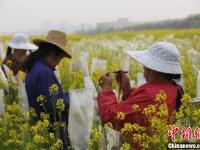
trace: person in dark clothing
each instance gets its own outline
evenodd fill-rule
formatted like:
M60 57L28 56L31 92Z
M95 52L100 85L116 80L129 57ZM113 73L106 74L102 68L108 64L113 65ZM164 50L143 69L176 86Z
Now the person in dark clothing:
M69 94L64 94L61 84L57 78L54 72L56 67L64 57L71 58L71 57L65 48L67 40L64 32L58 31L50 31L47 36L46 40L35 39L33 42L40 47L38 50L30 55L28 61L24 64L27 72L25 83L29 104L30 107L34 108L38 116L35 120L39 119L42 112L50 114L50 122L53 123L58 121L63 121L67 126L68 122L69 97ZM64 103L64 109L62 112L62 116L61 120L56 113L55 104L58 99L62 99ZM61 131L61 136L63 143L63 149L67 149L70 143L68 138L64 131ZM38 96L44 96L45 98L44 107L42 107L38 101Z

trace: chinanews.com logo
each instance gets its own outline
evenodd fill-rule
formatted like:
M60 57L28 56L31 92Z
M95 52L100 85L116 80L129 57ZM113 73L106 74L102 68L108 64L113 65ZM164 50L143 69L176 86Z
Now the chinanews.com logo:
M187 127L183 127L180 129L174 125L168 132L168 136L170 137L170 141L167 146L169 150L170 149L200 149L200 128L198 127L196 127L193 131L191 127L185 128ZM177 138L181 139L181 143L179 139L179 143L177 143L177 139L175 138Z

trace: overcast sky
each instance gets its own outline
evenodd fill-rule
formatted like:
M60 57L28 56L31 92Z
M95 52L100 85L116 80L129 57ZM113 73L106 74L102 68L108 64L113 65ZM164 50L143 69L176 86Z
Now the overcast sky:
M0 0L0 32L7 31L14 31L29 30L36 29L44 23L48 21L53 23L68 22L77 25L83 23L95 24L96 22L112 21L118 18L124 17L128 18L132 21L149 21L170 19L177 18L182 18L188 16L189 14L200 13L200 0Z

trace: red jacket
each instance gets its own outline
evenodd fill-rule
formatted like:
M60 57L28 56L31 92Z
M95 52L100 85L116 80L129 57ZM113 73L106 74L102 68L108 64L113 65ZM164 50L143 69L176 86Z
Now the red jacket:
M123 127L124 123L138 123L141 125L146 126L146 120L145 116L141 113L142 111L138 112L134 112L132 108L133 103L134 104L138 104L139 105L141 110L146 107L150 104L155 104L154 100L156 95L161 91L159 90L164 90L167 96L166 102L168 106L169 116L170 117L172 116L175 109L177 93L178 86L174 84L170 83L147 83L145 84L132 90L132 91L125 100L118 103L116 97L114 93L110 88L106 88L102 90L100 94L98 96L98 103L100 114L101 117L103 122L106 123L111 122L114 127L117 123L117 128L119 129ZM125 113L125 119L122 121L118 121L117 122L116 117L119 111Z

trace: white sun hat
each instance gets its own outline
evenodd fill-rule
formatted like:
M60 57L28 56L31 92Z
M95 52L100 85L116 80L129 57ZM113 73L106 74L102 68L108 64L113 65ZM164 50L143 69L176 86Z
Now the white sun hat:
M20 33L15 33L13 36L11 41L9 43L8 41L8 46L12 48L13 49L17 49L30 50L35 51L39 48L35 45L30 43L28 39L28 36L26 34Z
M133 58L144 66L148 68L162 73L173 74L182 74L182 71L180 63L180 54L175 45L172 44L167 42L158 42L148 48L148 50L138 51L127 51L127 54Z

